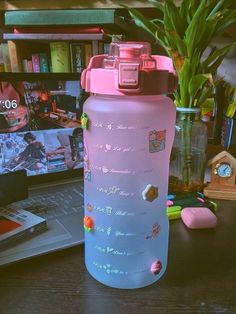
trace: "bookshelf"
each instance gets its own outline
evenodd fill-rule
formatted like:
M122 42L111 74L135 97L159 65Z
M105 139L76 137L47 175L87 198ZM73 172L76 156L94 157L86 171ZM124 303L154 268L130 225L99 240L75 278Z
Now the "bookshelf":
M6 72L2 72L1 75L1 81L34 81L43 80L41 81L48 80L60 80L64 81L69 80L80 80L82 74L78 73L27 73L21 72L23 73Z
M122 34L129 29L125 18L122 14L127 10L108 9L66 10L57 9L59 10L38 10L7 11L4 14L4 28L2 36L3 39L2 44L7 43L9 53L10 65L6 72L68 72L66 73L74 72L81 73L83 69L87 66L91 56L99 54L107 53L107 45L111 40L111 36L106 34ZM48 64L43 71L41 68L41 59L43 53L46 57ZM39 61L32 57L38 54ZM40 63L40 69L36 66L33 65L36 63ZM68 66L60 67L60 64L68 64ZM77 66L80 61L82 66ZM54 61L59 59L56 65ZM28 65L31 61L32 65Z

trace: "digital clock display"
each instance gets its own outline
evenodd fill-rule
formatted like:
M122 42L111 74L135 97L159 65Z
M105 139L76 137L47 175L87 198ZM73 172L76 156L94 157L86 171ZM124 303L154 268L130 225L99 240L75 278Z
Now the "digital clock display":
M6 99L8 100L1 100L0 98L0 106L4 109L16 109L18 105L17 100L13 99L13 100Z

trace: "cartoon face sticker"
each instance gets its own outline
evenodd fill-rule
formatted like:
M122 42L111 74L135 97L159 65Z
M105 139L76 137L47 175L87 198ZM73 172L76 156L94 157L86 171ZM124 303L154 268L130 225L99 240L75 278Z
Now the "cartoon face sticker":
M149 152L152 153L158 152L164 150L165 148L166 134L166 130L158 131L154 130L149 132Z

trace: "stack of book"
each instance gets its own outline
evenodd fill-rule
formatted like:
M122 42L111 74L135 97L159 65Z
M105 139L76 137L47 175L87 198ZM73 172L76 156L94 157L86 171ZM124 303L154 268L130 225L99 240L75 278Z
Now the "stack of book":
M0 48L5 59L4 64L5 72L67 72L81 73L83 69L87 66L90 59L93 55L107 53L110 39L112 34L122 32L125 28L125 20L117 14L117 10L96 10L70 10L16 11L9 11L5 12L5 25L10 30L3 33L3 39L8 43L1 43Z

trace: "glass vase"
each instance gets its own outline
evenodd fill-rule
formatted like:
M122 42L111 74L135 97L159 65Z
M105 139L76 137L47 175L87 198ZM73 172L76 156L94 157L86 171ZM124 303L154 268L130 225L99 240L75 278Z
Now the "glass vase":
M176 124L175 133L175 137L171 153L169 176L169 193L176 194L194 192L202 191L204 184L204 177L206 162L207 129L207 127L205 123L201 121L201 113L200 108L177 108Z

